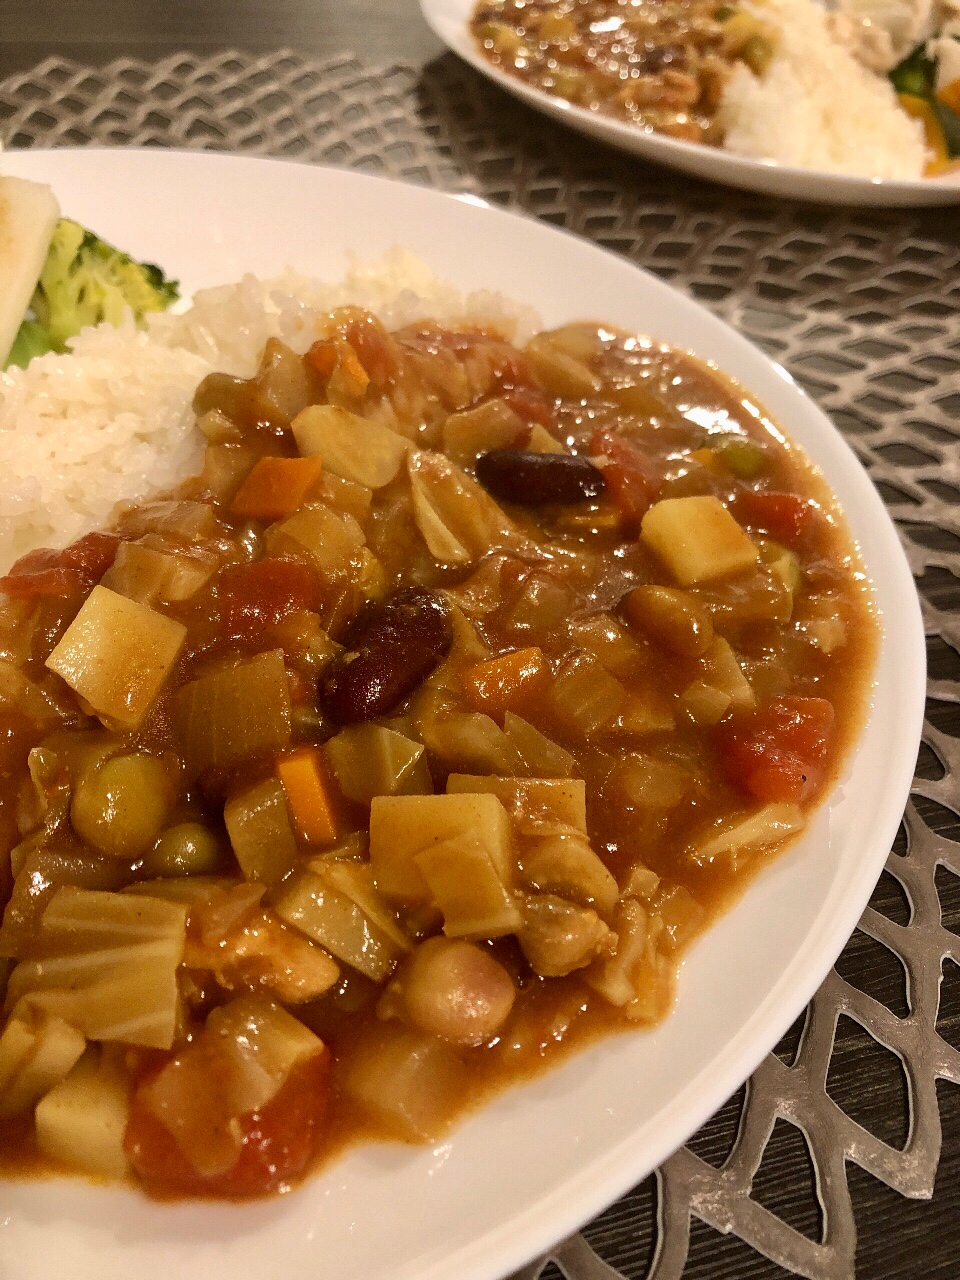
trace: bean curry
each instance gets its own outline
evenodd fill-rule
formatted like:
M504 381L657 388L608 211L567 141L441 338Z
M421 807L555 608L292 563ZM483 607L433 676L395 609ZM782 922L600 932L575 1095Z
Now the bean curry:
M364 1136L430 1142L470 1105L607 1032L651 1025L668 1013L682 950L806 821L858 731L875 633L860 564L824 484L742 388L687 354L597 323L574 323L516 346L495 331L419 323L389 334L372 315L351 307L332 313L304 356L271 339L253 379L209 375L194 397L206 449L202 472L164 499L120 510L112 528L57 551L30 551L0 581L0 954L5 958L6 1002L0 1045L0 1152L8 1174L61 1169L137 1181L153 1196L252 1197L286 1188L335 1150Z

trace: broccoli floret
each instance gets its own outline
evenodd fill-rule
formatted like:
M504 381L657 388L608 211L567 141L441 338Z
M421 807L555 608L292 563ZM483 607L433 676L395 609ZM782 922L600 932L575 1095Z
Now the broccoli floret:
M31 350L43 334L48 350L64 351L66 340L78 334L83 327L104 322L120 324L125 308L130 308L138 322L146 313L165 309L180 296L177 282L168 280L157 266L137 262L128 255L114 248L72 220L61 218L54 233L43 270L31 303L33 319L25 321L14 348L14 352L27 341L29 354L37 354L40 348ZM24 328L33 324L32 335L24 336Z

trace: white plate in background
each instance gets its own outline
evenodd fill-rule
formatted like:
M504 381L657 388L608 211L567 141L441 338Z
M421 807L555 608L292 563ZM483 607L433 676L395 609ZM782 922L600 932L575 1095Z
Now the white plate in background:
M131 1188L57 1179L0 1183L0 1274L7 1280L165 1280L193 1274L208 1280L498 1280L577 1228L659 1164L730 1096L803 1009L856 925L893 842L913 773L924 700L924 641L916 593L896 532L871 482L839 434L788 374L704 308L627 262L550 227L439 193L344 171L209 153L86 149L5 153L0 164L4 172L51 183L65 213L181 280L186 290L292 267L334 280L343 273L348 250L370 259L400 242L462 289L495 288L537 308L547 326L583 317L612 322L688 349L740 380L820 467L845 509L872 581L883 630L871 713L845 774L803 837L756 879L742 898L687 954L674 1012L655 1030L609 1038L530 1084L512 1089L470 1118L434 1149L385 1145L356 1148L287 1197L247 1204L151 1202Z
M492 64L481 52L469 28L477 0L420 0L422 13L433 31L452 51L505 90L541 112L585 134L631 154L715 182L773 196L850 206L897 207L960 204L960 172L935 179L905 180L873 179L779 165L772 161L743 157L719 148L644 131L637 125L581 107L526 83Z

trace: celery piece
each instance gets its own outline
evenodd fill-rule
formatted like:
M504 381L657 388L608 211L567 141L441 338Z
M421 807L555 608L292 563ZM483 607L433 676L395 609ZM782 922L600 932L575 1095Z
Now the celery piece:
M727 824L718 832L712 831L695 843L692 852L693 860L700 863L712 862L721 857L730 859L735 867L741 854L756 852L776 845L803 829L806 819L799 806L789 803L772 803L732 825Z
M247 788L230 798L225 805L224 820L234 853L246 879L275 886L294 869L297 857L296 839L290 821L283 788L279 781L271 778Z
M119 1179L128 1173L128 1163L124 1148L124 1136L129 1117L129 1082L113 1058L91 1046L65 1078L36 1105L35 1118L37 1145L44 1155L68 1167L88 1175Z
M102 585L118 594L148 606L157 601L176 602L191 598L207 583L217 567L217 560L213 556L162 551L137 542L121 542L113 563L102 579Z
M292 431L302 455L321 457L325 469L344 479L374 489L382 487L395 478L403 460L411 447L407 440L387 428L332 405L313 405L303 410L292 422Z
M741 479L748 481L755 479L763 472L767 464L767 455L765 449L758 443L744 436L736 434L728 434L711 438L709 448L731 473Z
M474 940L489 939L517 932L522 922L517 901L509 891L482 840L469 831L443 841L430 845L415 856L416 863L428 886L434 903L444 917L443 931L447 936Z
M497 796L522 831L534 834L546 827L572 828L587 834L585 782L579 779L553 779L473 775L454 773L447 778L447 794L477 794L488 793Z
M568 777L573 773L576 762L571 753L543 734L526 720L508 711L504 717L504 732L519 752L530 773L542 777Z
M95 587L44 664L88 702L103 721L135 729L145 717L178 656L187 635L184 625L99 585Z
M220 775L249 760L275 756L289 745L292 729L291 703L282 649L265 652L228 670L215 672L183 686L176 695L174 706L175 725L183 756L189 767L197 773Z
M498 797L488 794L449 794L445 795L376 797L372 802L370 820L370 861L378 890L390 900L409 907L428 906L432 900L428 885L416 861L417 855L431 846L471 832L488 853L501 880L507 885L513 881L514 861L507 813Z
M420 724L421 734L432 758L444 768L488 772L516 772L523 768L523 760L518 750L492 718L481 713L451 711L435 717L422 717Z
M467 1073L461 1061L453 1049L434 1037L388 1024L369 1029L352 1048L340 1069L339 1082L343 1091L365 1113L406 1141L418 1143L437 1139L441 1136L467 1100Z
M361 724L344 729L325 744L324 750L342 791L347 797L360 803L370 803L375 796L432 792L432 783L424 755L424 745L378 724Z
M266 537L267 549L271 554L281 556L289 553L302 557L306 554L327 580L334 580L352 573L359 564L361 550L365 541L363 530L352 516L320 504L305 506L282 522L271 526Z
M715 496L696 496L660 500L650 507L641 523L641 538L669 569L678 583L684 587L713 580L748 569L758 562L757 548L728 510Z
M748 709L756 706L756 696L729 643L721 637L717 636L710 648L700 661L704 682L710 687L718 690L728 696L733 707Z
M349 896L334 886L324 872L311 870L295 875L282 887L274 904L275 911L284 921L298 929L337 958L377 982L386 978L399 962L403 951Z
M443 452L455 462L464 466L472 466L478 455L492 449L509 447L518 441L524 430L524 422L503 400L495 398L484 402L478 406L447 416L442 429Z

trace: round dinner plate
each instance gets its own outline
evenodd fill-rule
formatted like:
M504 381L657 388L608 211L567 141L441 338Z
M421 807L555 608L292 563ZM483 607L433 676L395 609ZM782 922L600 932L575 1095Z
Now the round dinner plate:
M803 836L755 880L743 897L687 954L673 1013L653 1031L613 1036L473 1114L437 1146L370 1145L353 1149L288 1196L251 1204L151 1202L132 1188L54 1178L1 1184L0 1271L5 1280L164 1280L187 1274L217 1280L498 1280L571 1232L658 1165L735 1091L806 1005L858 921L894 839L913 772L924 700L924 643L917 596L896 533L872 484L836 430L784 371L702 307L635 267L563 232L462 199L351 172L207 153L83 150L5 153L0 170L52 184L65 213L181 280L185 291L291 267L333 280L343 274L349 251L368 259L402 243L462 289L496 288L537 309L548 327L578 318L605 320L685 347L738 379L818 464L845 509L873 585L882 632L870 715L846 772Z
M469 28L477 0L420 0L422 13L430 27L449 48L485 76L527 104L585 134L626 152L715 182L773 196L851 206L902 207L960 203L960 173L934 179L906 180L874 179L785 166L771 161L740 156L716 147L674 139L576 105L530 85L492 65L480 51Z

